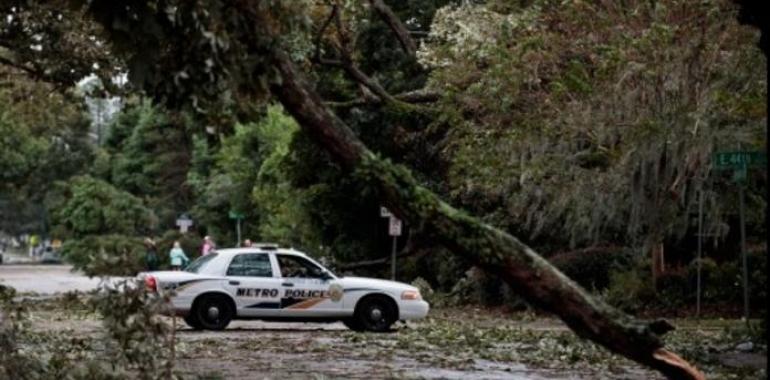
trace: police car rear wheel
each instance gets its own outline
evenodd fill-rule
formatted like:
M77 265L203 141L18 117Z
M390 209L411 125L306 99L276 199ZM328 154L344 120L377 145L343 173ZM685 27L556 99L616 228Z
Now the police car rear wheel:
M225 329L232 319L234 312L229 301L223 297L225 296L209 295L196 300L194 307L194 317L202 328L212 330L221 330Z
M384 332L389 331L391 326L396 320L396 311L392 302L384 297L377 296L366 298L359 302L356 308L354 317L357 322L364 330L376 332Z
M184 317L184 320L187 325L192 328L196 330L198 330L202 329L202 327L195 314L196 313L192 313L187 316Z

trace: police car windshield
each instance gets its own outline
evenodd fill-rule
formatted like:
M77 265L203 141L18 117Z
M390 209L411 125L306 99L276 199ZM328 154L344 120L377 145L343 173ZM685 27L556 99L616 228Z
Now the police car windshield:
M184 270L188 272L195 273L199 273L202 268L210 261L215 258L218 254L214 252L198 258L189 264Z

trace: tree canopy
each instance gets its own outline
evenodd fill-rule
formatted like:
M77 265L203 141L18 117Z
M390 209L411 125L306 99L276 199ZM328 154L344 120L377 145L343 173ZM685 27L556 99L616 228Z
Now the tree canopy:
M707 195L707 229L720 238L729 230L731 197L722 195L729 178L710 169L710 156L715 150L761 148L767 95L765 61L754 45L757 32L738 24L736 7L728 1L630 1L622 5L603 2L463 2L432 0L404 2L162 0L72 1L66 11L57 11L58 0L41 6L23 1L4 11L13 26L4 31L5 49L14 56L3 63L35 80L72 84L71 76L98 71L108 84L122 70L128 75L131 101L112 124L105 144L97 148L91 174L102 179L78 177L68 184L74 197L63 209L62 218L93 219L84 205L107 193L121 213L150 209L158 216L158 232L170 228L179 213L192 212L198 233L212 233L234 242L228 210L246 214L245 232L251 236L309 247L343 262L378 258L383 235L377 210L382 203L408 222L410 253L439 252L411 262L458 273L474 264L497 277L532 304L558 315L580 335L673 377L699 378L699 372L662 346L667 325L638 320L618 312L587 293L537 254L610 244L639 250L682 239L693 231L696 200ZM27 159L51 150L0 111L0 128L8 129L8 177L25 178L33 166ZM135 236L146 232L101 222L80 228L72 221L63 223L76 233L114 232ZM766 177L753 173L750 207L761 211ZM56 61L50 57L67 45L73 47ZM67 36L72 45L53 43Z

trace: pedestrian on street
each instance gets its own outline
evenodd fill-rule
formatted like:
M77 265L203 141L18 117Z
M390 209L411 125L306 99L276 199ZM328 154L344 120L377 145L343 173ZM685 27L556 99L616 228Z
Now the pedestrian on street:
M201 249L201 256L204 256L208 254L215 249L216 246L214 242L211 238L211 237L207 235L204 239Z
M250 248L248 247L252 247L252 245L253 245L251 240L250 239L246 239L243 244L243 247Z
M179 270L185 266L189 261L189 259L184 252L180 245L179 241L175 241L173 247L169 253L170 258L170 262L172 270Z
M38 235L34 234L32 234L29 238L28 243L29 241L29 257L33 258L34 257L35 257L39 242L40 239L39 239Z
M144 242L146 251L145 256L145 265L147 271L156 271L158 268L159 259L157 253L157 249L156 244L151 238L147 237Z

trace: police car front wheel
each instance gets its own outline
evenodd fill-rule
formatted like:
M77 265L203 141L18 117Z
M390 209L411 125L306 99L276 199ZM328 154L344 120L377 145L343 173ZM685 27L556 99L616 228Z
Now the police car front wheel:
M235 311L232 306L230 301L221 295L205 295L198 298L194 303L191 317L191 326L194 327L200 326L200 328L212 330L221 330L225 329L232 319Z
M383 296L370 296L361 300L356 307L354 317L354 327L359 327L363 330L378 332L383 332L390 331L391 325L396 321L398 312L397 307L393 301ZM358 330L347 323L345 325L354 330Z

